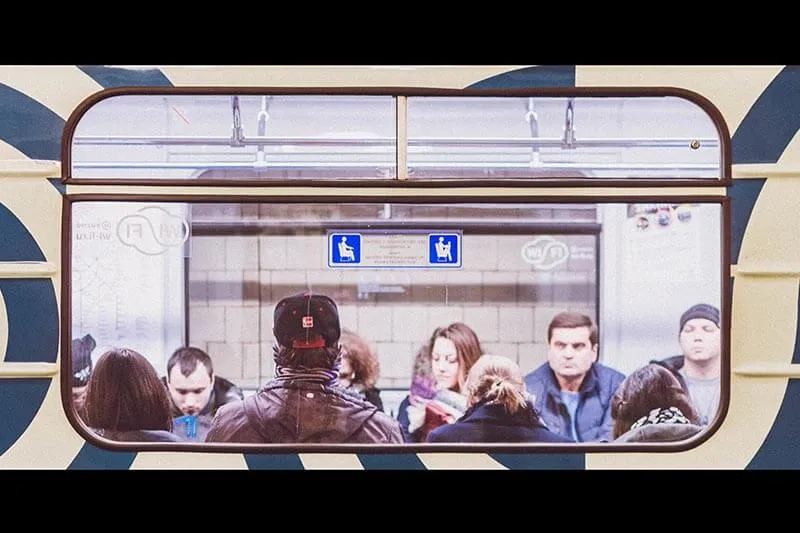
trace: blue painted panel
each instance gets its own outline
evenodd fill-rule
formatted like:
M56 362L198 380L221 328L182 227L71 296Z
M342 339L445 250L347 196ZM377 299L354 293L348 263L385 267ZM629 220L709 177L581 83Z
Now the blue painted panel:
M59 337L59 327L56 298L52 281L45 279L0 279L0 291L5 301L8 320L8 338L5 362L38 362L55 363L57 358Z
M567 65L546 65L525 68L499 74L472 84L469 89L504 89L548 87L575 87L575 66Z
M134 70L122 68L101 66L93 66L79 65L78 68L89 76L105 89L124 86L158 86L171 87L173 85L165 75L158 69Z
M106 469L119 470L128 470L136 457L136 452L129 452L113 451L99 448L86 441L81 449L67 468L71 470L102 470Z
M0 455L6 452L19 438L25 431L33 420L41 405L51 382L51 378L32 378L28 379L12 379L0 380L0 432Z
M786 66L773 80L762 93L748 111L732 138L732 164L761 164L776 163L800 127L800 66Z
M48 178L48 180L53 186L62 196L66 194L66 185L61 182L61 178Z
M494 453L490 456L508 468L514 470L584 470L586 463L585 453L532 453L528 454L512 453Z
M44 105L23 93L4 84L0 84L0 138L4 141L32 159L60 160L60 143L65 121L58 115Z
M358 454L359 460L366 470L425 470L425 467L416 454Z
M731 210L731 264L737 264L744 233L747 227L753 208L766 180L764 179L744 179L742 180L734 180L733 185L729 188L728 193L731 200L730 206Z
M770 431L761 447L747 466L748 469L758 469L762 470L775 469L800 469L800 453L797 448L800 441L800 380L789 380L783 402Z
M0 261L45 261L45 257L32 235L17 217L6 207L0 203Z

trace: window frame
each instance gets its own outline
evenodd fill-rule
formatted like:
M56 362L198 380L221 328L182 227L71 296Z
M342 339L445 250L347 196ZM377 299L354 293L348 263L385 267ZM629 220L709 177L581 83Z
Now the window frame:
M364 87L353 88L333 87L188 87L121 87L102 90L83 100L71 114L65 124L61 145L61 182L66 185L119 185L201 187L223 185L227 187L281 187L294 186L323 187L417 187L421 188L444 187L577 187L601 188L608 187L663 188L725 186L732 186L732 164L730 134L722 114L711 101L694 91L672 87L567 87L498 90L494 89L463 89ZM410 178L396 175L383 179L311 178L296 179L288 178L263 180L247 179L220 180L216 179L78 178L72 176L72 147L75 131L80 120L92 106L106 99L126 95L175 96L179 95L260 96L266 95L327 96L389 96L402 98L419 97L501 97L511 98L530 97L574 98L585 97L674 97L687 100L697 105L710 117L720 138L721 176L713 178L645 178L633 176L624 178L530 177L496 178L454 178L442 177ZM404 117L397 117L398 164L407 168L407 124ZM397 109L404 107L398 103Z

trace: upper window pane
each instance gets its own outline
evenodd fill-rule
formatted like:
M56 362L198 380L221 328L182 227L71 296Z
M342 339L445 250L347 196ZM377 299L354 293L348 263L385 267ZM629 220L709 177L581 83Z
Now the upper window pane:
M309 179L347 180L526 179L681 179L714 180L726 177L726 130L698 103L680 96L630 95L527 96L465 93L445 96L405 95L385 94L117 94L98 101L77 118L70 141L69 177L103 179L287 181Z
M92 106L78 121L72 143L71 178L156 179L244 179L267 180L339 177L356 178L384 178L395 175L396 134L395 129L395 99L389 96L311 95L131 95L107 98Z
M709 115L698 104L675 96L652 97L624 97L412 97L408 98L408 171L411 178L459 177L466 178L551 178L555 177L600 178L720 178L723 168L719 132Z

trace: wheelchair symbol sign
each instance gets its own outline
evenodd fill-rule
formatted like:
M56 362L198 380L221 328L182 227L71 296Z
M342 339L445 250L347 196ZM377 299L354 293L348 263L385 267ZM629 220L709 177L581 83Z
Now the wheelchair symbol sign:
M335 265L350 264L359 265L361 261L361 234L343 234L333 233L330 237L331 264Z
M433 265L436 264L457 265L461 265L460 250L460 234L429 234L428 238L429 248L429 263Z

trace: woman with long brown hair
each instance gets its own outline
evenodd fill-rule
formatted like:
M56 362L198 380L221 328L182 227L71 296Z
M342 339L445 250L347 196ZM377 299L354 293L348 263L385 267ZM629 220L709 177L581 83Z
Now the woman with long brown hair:
M468 374L471 368L482 354L481 344L475 331L464 323L456 322L435 329L426 344L418 352L415 367L418 373L413 377L410 393L400 404L397 415L406 442L425 442L429 430L443 423L453 423L466 409L465 386Z
M155 370L147 359L136 351L125 348L109 350L101 356L95 364L87 386L85 406L86 424L97 434L110 440L123 441L182 441L179 437L171 433L172 421L168 392Z

